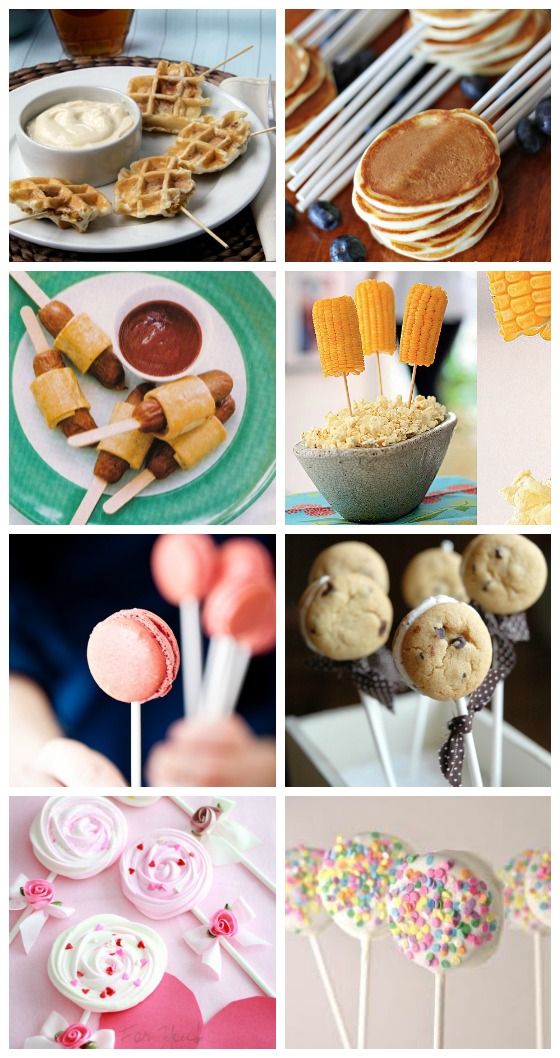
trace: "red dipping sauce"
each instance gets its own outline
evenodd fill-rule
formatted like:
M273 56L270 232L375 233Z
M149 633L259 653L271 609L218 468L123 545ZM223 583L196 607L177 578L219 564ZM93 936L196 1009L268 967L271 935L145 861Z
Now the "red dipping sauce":
M128 313L121 324L119 332L119 343L123 358L141 374L163 377L186 371L199 355L202 343L202 333L199 323L189 310L174 302L163 300L158 300L141 304Z

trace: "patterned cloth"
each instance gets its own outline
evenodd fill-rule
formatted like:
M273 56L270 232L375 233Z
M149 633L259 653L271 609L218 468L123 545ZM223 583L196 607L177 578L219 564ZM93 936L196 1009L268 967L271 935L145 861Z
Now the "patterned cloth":
M411 513L391 524L453 524L476 525L477 517L476 484L468 479L460 477L438 477L433 482L430 490L420 505ZM352 524L345 521L318 492L305 492L286 496L285 524L290 525L337 525Z

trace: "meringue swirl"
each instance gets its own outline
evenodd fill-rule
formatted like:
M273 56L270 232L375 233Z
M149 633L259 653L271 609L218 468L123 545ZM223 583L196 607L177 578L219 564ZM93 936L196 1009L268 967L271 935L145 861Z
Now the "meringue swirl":
M64 796L55 796L47 800L31 825L30 838L35 856L44 867L62 876L77 879L84 879L96 875L114 863L122 851L127 840L127 825L121 809L106 798L100 797L77 798Z
M209 854L199 840L178 829L164 828L156 831L143 840L133 842L125 851L120 861L121 884L125 895L137 909L150 918L157 919L171 918L189 910L208 893L212 885L213 869Z

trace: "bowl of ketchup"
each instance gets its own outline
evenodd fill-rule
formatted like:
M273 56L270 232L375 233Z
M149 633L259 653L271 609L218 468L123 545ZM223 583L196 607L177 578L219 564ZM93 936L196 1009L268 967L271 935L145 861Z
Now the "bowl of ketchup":
M204 310L200 304L200 300L185 288L184 295L176 289L162 288L139 293L122 307L116 322L117 352L124 366L135 375L142 379L159 383L175 380L196 371L195 364L208 337L208 328Z

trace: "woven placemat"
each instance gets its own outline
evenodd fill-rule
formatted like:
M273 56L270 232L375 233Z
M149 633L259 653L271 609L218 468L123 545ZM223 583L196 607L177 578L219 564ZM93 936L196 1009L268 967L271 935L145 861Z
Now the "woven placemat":
M166 261L189 262L205 261L212 262L244 261L256 262L265 260L262 246L250 208L246 208L215 230L228 245L228 249L222 249L216 242L206 235L167 246L128 254L119 252L117 260L130 261L161 261L164 255ZM112 58L108 57L73 59L66 58L54 63L45 63L21 69L10 74L10 90L46 76L85 68L115 66L156 66L160 59L125 55ZM16 262L27 262L104 261L108 256L114 259L116 255L76 253L35 245L10 234L9 244L10 260ZM232 75L224 72L213 71L207 78L210 83L219 84ZM194 65L196 72L204 73L205 67Z

